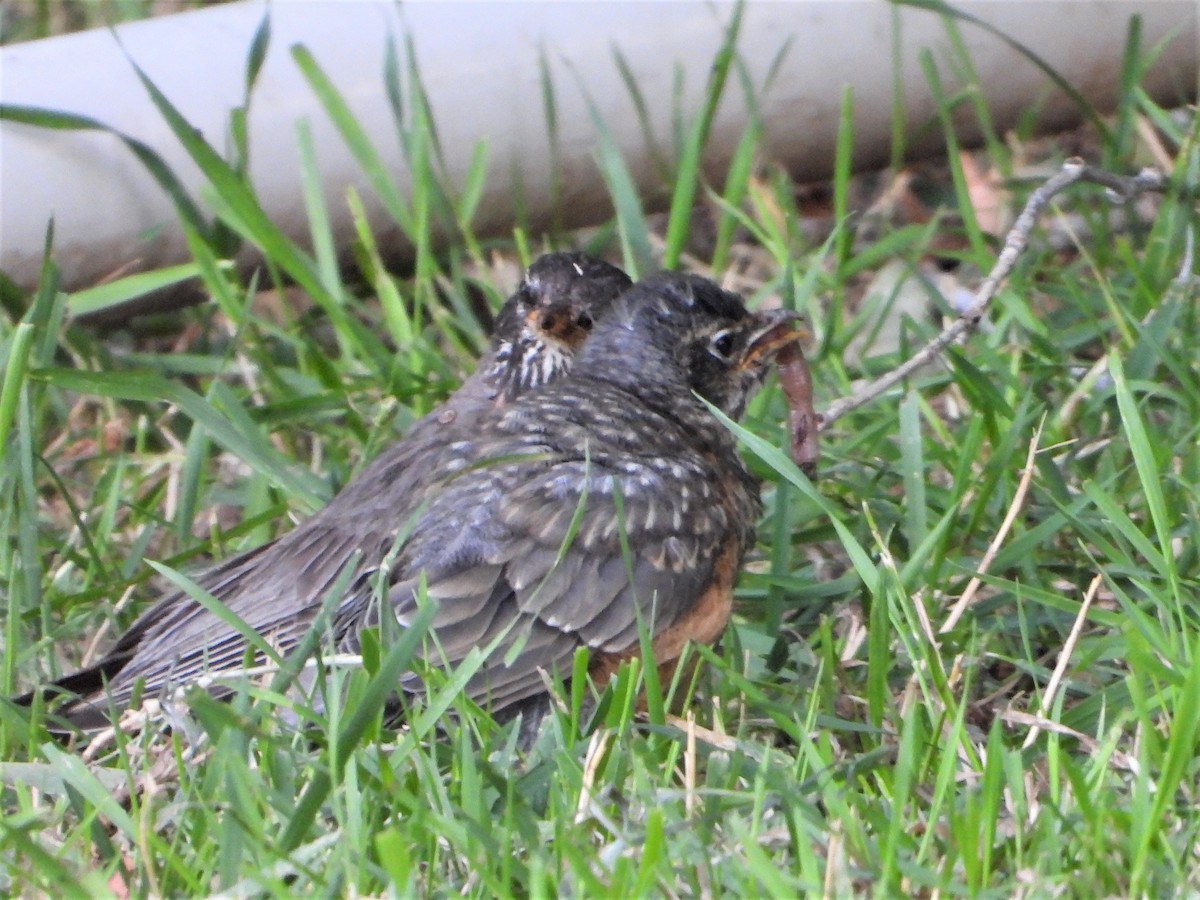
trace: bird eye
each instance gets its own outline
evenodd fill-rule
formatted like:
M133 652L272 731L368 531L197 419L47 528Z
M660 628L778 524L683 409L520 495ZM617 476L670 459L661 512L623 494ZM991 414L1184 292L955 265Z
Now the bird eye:
M710 343L710 351L714 355L723 360L728 360L733 352L735 341L734 333L730 330L726 329L714 334Z
M591 315L585 311L579 314L576 322L579 327L586 331L590 331L594 325L594 321Z
M539 301L537 286L535 283L527 280L521 284L518 290L520 306L527 310L531 310L537 306Z

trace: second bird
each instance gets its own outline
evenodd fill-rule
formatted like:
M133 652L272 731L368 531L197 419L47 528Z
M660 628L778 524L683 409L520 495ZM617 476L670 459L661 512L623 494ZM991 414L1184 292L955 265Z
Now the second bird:
M406 437L366 467L326 508L281 538L231 558L196 577L196 581L251 628L278 641L283 650L293 645L311 624L327 591L357 550L363 550L360 571L374 570L381 558L370 546L378 533L398 530L417 510L420 491L444 447L492 406L508 404L525 392L564 374L596 321L631 281L620 269L580 252L544 254L531 265L521 284L498 312L491 346L469 378L446 402L412 426ZM156 696L168 685L177 686L200 673L238 665L246 644L231 628L185 593L174 592L146 611L99 661L42 689L48 695L76 695L56 710L56 716L82 729L111 725L109 711L127 705L140 678L145 680L147 696ZM379 496L386 497L386 509L378 509ZM27 705L32 694L17 701Z

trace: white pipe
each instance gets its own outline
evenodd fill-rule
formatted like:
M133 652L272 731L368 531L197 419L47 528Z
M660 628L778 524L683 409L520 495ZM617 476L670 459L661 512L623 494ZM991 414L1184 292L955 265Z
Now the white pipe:
M551 221L551 154L543 112L539 48L544 49L556 92L566 225L594 224L608 214L608 198L594 162L595 135L581 83L613 131L637 185L651 206L660 203L663 190L613 58L614 46L629 60L661 143L670 140L677 69L682 75L687 110L698 105L731 6L669 3L396 3L392 0L346 3L277 1L270 5L272 41L252 103L249 125L253 181L267 212L289 235L304 242L307 231L296 146L296 121L306 119L312 131L336 237L344 243L352 234L345 193L351 185L367 200L369 216L385 247L403 254L403 242L288 53L291 44L304 43L347 99L404 193L408 190L405 165L383 89L384 41L406 35L413 41L452 178L463 179L477 141L488 141L489 175L475 226L478 234L504 234L513 223L512 172L522 175L524 204L535 229ZM930 48L950 91L957 85L944 25L934 14L886 3L749 3L738 48L754 84L761 86L779 49L792 42L771 87L759 100L771 152L802 179L829 175L843 87L853 87L856 164L886 163L893 98L892 25L901 23L903 88L910 129L928 121L935 109L917 61L920 48ZM24 288L36 282L47 220L54 216L56 255L66 289L86 286L114 272L156 268L189 258L170 203L122 144L106 134L59 132L0 122L0 268ZM1135 12L1143 18L1143 48L1174 35L1143 83L1151 95L1177 101L1196 93L1197 11L1194 2L1057 0L1050 2L970 2L959 5L1038 54L1101 110L1113 104L1128 21ZM150 102L110 32L98 30L8 47L0 51L0 101L90 115L156 148L196 196L203 180ZM266 4L242 2L119 27L123 48L213 145L224 148L229 110L241 102L244 59ZM1004 129L1037 102L1046 124L1061 125L1078 117L1037 68L984 30L959 23L997 127ZM732 76L711 133L705 169L717 181L747 121L740 86Z

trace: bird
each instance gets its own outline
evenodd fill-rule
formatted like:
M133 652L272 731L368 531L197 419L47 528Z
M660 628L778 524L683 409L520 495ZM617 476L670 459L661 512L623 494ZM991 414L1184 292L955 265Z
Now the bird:
M639 626L648 630L655 665L666 678L690 641L712 644L722 635L731 614L734 585L761 516L760 486L737 452L736 439L708 406L738 419L778 353L800 335L792 312L749 312L740 297L696 275L664 274L645 279L619 295L599 318L566 374L467 420L449 423L436 456L407 441L380 464L370 466L323 510L249 565L208 587L238 616L274 604L283 614L249 623L282 654L298 645L309 620L296 621L281 592L319 598L341 577L348 587L333 609L328 630L331 647L352 653L362 648L362 633L392 617L401 628L414 625L424 600L435 604L423 661L436 666L459 666L476 649L492 649L463 690L499 721L544 710L549 697L543 672L569 679L578 649L588 649L588 678L601 685L640 648ZM126 702L139 680L151 697L215 671L238 670L247 656L247 641L237 630L199 609L196 613L157 622L128 662L88 704ZM402 673L395 690L401 707L425 691L420 671ZM353 550L358 554L349 573L343 571ZM87 706L68 710L78 722Z
M406 438L376 459L327 508L282 537L224 561L195 578L198 585L225 603L253 629L279 628L281 622L300 634L317 613L325 590L354 553L360 536L352 514L382 477L390 485L391 513L401 516L410 504L405 495L429 458L435 458L450 435L468 427L483 410L512 402L523 393L565 374L596 319L632 281L622 269L582 252L545 253L531 263L518 287L498 311L490 344L475 370L447 400L412 426ZM110 725L109 710L128 702L137 679L197 643L201 646L217 620L184 591L169 593L140 616L99 661L15 700L28 707L36 694L72 697L55 711L57 718L85 731Z
M502 719L547 703L545 672L568 678L580 647L589 651L588 676L601 685L641 649L639 626L649 629L654 663L668 679L689 641L712 645L723 634L731 614L734 587L761 514L760 485L738 454L735 436L710 410L709 403L736 420L761 384L773 358L804 335L793 312L782 310L749 312L740 297L699 276L668 273L646 279L616 299L579 353L569 374L480 419L475 432L449 444L419 517L398 550L382 593L366 580L338 607L332 627L339 650L355 652L362 632L392 614L402 629L415 621L423 598L435 602L429 664L454 667L477 648L495 647L464 687L468 697ZM420 672L402 674L398 693L418 697L423 689ZM393 534L381 530L377 551L390 544Z
M541 384L547 383L568 370L574 357L593 326L595 320L618 295L633 284L626 272L603 260L581 252L565 251L543 254L531 264L516 292L508 299L497 314L490 348L472 374L433 416L440 424L464 411L459 408L476 401L504 403Z

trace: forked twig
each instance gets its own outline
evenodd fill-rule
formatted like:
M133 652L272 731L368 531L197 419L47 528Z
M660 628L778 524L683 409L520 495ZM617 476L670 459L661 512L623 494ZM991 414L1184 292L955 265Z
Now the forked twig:
M1033 192L1010 231L992 269L974 294L971 305L953 322L901 365L864 386L850 396L833 402L821 416L820 429L825 429L835 420L875 399L936 358L949 345L978 326L1003 281L1011 272L1042 212L1053 197L1077 182L1091 183L1105 186L1114 201L1127 202L1147 191L1164 192L1170 184L1165 174L1156 169L1147 168L1132 176L1117 175L1089 165L1078 157L1065 161L1061 170Z

